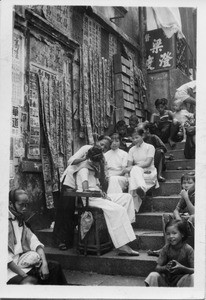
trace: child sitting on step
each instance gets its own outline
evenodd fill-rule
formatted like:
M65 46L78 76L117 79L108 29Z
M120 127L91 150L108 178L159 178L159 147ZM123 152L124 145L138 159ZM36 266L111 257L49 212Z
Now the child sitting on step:
M195 173L193 172L189 172L187 173L182 175L181 180L181 185L182 189L180 193L181 198L178 202L176 207L173 213L173 216L168 214L163 214L162 218L164 235L165 237L165 243L166 241L166 235L164 229L167 223L173 219L179 220L183 220L182 219L187 221L187 227L188 233L192 238L191 245L194 246L194 226L195 226L194 222L195 218L194 214L195 194ZM161 249L157 250L148 250L148 252L147 252L149 256L159 256Z
M27 284L34 285L38 284L45 285L67 285L67 282L62 270L61 265L55 261L47 261L44 250L44 245L40 242L36 236L27 226L23 220L29 204L28 196L25 190L19 189L10 190L9 197L9 214L8 247L8 260L7 275L8 279L7 284L20 284L22 285Z
M145 285L148 287L153 286L164 287L194 287L194 251L192 247L186 243L187 237L187 226L185 221L176 220L172 220L166 224L165 229L166 234L167 242L164 247L160 250L160 254L158 258L155 272L150 273L145 280Z
M191 235L193 240L192 243L194 243L194 237L195 215L194 217L195 211L195 173L193 172L188 172L181 177L181 183L182 189L180 193L181 198L178 203L173 213L174 217L176 220L180 220L183 218L187 220L189 234Z

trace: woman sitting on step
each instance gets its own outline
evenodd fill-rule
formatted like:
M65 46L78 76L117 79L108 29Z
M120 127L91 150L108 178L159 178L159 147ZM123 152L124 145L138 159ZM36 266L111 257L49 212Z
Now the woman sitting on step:
M99 146L94 146L88 150L87 156L87 160L83 162L74 168L73 175L76 180L77 191L100 191L102 196L103 197L95 197L89 198L89 206L97 207L102 209L103 211L108 230L114 246L118 250L118 254L121 255L136 256L140 254L132 249L126 244L135 240L136 238L133 229L131 225L135 220L135 216L134 205L133 200L131 195L127 193L107 194L102 192L100 187L98 178L99 176L99 170L100 164L103 159L103 155L102 150ZM70 182L68 186L71 186Z
M122 193L128 186L128 177L125 173L124 175L124 170L127 166L128 157L128 153L123 150L119 149L120 143L120 137L118 133L113 133L111 137L111 149L104 154L105 159L106 163L106 167L108 179L108 186L107 193Z
M129 183L129 192L133 197L135 209L138 212L142 202L142 199L150 188L154 186L157 188L159 185L157 179L157 171L154 165L154 160L155 150L154 146L143 141L144 132L145 131L141 128L136 127L132 135L133 142L134 146L129 150L128 157L128 167L123 172L130 172Z

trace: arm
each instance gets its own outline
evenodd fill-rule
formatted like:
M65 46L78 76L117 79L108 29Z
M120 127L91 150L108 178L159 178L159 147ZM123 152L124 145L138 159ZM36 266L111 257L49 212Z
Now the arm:
M172 261L175 262L175 266L170 268L170 272L173 274L185 273L186 274L193 274L194 272L194 268L192 267L187 267L179 263L178 261L174 260Z
M178 202L176 207L174 211L173 212L174 218L177 220L181 220L180 211L184 209L186 206L185 207L185 202L183 198L181 198Z
M188 195L188 191L182 190L180 194L184 200L187 206L189 212L192 216L195 212L195 208L193 204L191 202Z
M17 265L12 261L8 263L8 268L12 271L18 275L19 275L23 278L22 279L28 276L27 273L26 273Z
M153 158L154 157L147 157L145 161L141 161L135 164L140 167L145 168L149 167L151 165Z
M47 279L49 275L49 271L47 262L44 250L41 245L37 247L36 251L39 255L41 257L42 263L39 269L39 273L42 280L46 280Z
M90 147L91 149L91 145L84 145L86 146L82 146L68 161L68 165L74 165L86 160L87 158L86 156L89 149Z
M181 217L178 209L177 206L173 212L174 218L177 220L181 220Z

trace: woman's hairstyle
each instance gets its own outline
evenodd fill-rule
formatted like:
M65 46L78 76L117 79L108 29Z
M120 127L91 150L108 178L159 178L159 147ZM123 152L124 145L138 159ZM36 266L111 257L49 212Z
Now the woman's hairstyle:
M110 144L111 142L111 138L108 136L104 135L100 135L98 138L98 141L105 140L107 140Z
M115 140L120 140L120 136L119 133L114 132L110 137L111 137L111 142Z
M126 124L124 120L121 120L117 122L116 125L116 130L117 130L121 127L126 127Z
M167 105L168 101L166 98L158 98L157 100L156 98L155 105L156 107L160 105L161 104L165 106Z
M139 123L139 119L137 115L136 114L132 114L129 118L129 121L133 120L131 121L136 121L137 125Z
M195 183L195 172L193 171L189 171L191 172L188 172L182 175L181 178L181 185L182 185L184 180L186 180L186 181L190 179L192 179Z
M103 155L102 148L100 146L96 145L97 146L94 146L88 150L87 154L87 158L94 162L99 162L103 159Z
M188 228L187 221L185 220L177 220L174 219L170 220L167 224L166 222L165 229L165 233L167 229L167 228L172 226L176 226L178 230L183 236L182 241L186 241L188 237Z
M139 136L143 136L144 132L144 129L139 127L135 127L133 132L132 135L132 136L136 134L141 135Z
M27 192L19 188L15 188L17 189L13 189L9 191L9 202L12 202L10 203L15 204L16 201L18 200L17 197L22 194L26 194L27 196Z

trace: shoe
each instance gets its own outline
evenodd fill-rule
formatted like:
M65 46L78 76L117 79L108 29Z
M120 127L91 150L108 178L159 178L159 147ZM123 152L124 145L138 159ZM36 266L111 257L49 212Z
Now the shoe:
M165 182L166 180L164 177L160 176L158 178L159 183L160 182Z
M141 197L139 198L145 197L146 194L144 190L140 187L139 186L136 190L136 193Z
M156 250L148 250L147 252L148 256L152 256L159 257L159 250L155 251Z
M178 168L177 166L177 170L183 170L183 167L179 166Z
M121 256L139 256L139 252L132 250L130 251L132 252L120 251L119 250L118 255Z

